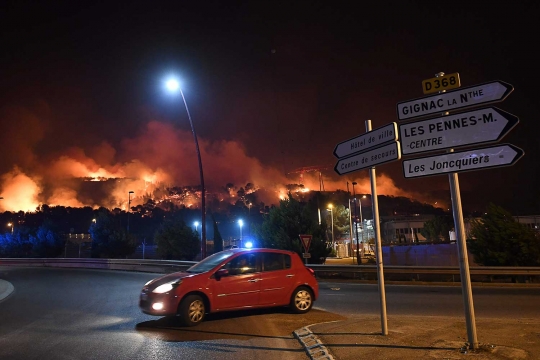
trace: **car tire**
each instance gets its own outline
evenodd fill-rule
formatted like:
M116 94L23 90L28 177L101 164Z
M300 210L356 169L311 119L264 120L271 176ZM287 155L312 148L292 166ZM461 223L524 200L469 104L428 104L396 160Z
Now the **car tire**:
M183 299L180 304L178 313L180 317L180 322L185 326L189 326L189 327L197 325L203 321L205 316L206 308L204 301L201 296L197 295L189 295Z
M311 289L305 286L300 286L294 291L291 297L290 305L289 306L292 312L299 314L307 313L312 308L314 299L313 293Z

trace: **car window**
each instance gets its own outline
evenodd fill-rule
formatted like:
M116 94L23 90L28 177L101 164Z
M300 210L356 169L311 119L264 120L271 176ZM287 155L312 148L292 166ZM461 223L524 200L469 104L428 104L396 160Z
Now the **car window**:
M253 273L257 272L257 257L255 253L250 253L248 254L243 254L238 256L234 258L223 266L223 268L228 270L230 275L240 275Z
M284 254L286 255L284 255L285 265L285 269L290 269L291 267L291 257L292 256Z
M264 253L263 264L264 264L263 271L273 271L282 270L286 268L286 263L285 258L288 257L288 268L290 268L290 256L278 253Z
M284 267L284 263L282 254L276 253L264 253L263 262L263 270L266 271L271 271L282 270Z

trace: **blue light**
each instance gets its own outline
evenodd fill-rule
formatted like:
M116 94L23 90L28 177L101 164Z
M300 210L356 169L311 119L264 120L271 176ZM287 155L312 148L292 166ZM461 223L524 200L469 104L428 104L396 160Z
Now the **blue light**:
M245 248L249 248L248 249L253 247L253 243L249 241L245 243Z
M169 78L166 82L165 84L167 89L171 92L175 92L179 89L180 85L178 80L174 78Z

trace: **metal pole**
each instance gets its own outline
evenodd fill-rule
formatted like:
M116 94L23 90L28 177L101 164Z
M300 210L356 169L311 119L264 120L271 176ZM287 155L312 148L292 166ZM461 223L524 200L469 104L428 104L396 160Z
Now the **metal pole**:
M362 230L361 237L362 249L360 253L360 255L364 253L365 249L364 234L364 224L362 212L362 197L360 197L358 206L359 206L360 217L361 229Z
M370 175L372 195L373 214L376 245L376 258L378 279L378 283L380 298L381 323L382 331L382 335L388 335L385 288L384 281L383 263L381 241L378 202L376 179L376 172L375 167L370 167ZM366 132L372 131L371 120L366 120Z
M331 223L332 239L332 245L335 251L335 244L334 231L334 227L333 212L333 208L330 208L331 216Z
M353 252L353 228L352 223L353 225L352 218L351 203L351 199L349 198L349 216L350 234L350 249L351 255ZM353 256L352 255L354 261L354 254ZM350 197L350 192L349 195Z
M357 250L356 254L357 258L357 265L361 265L361 260L359 244L358 233L358 226L357 221L355 225L356 241L356 246ZM355 201L355 221L357 218L357 214L356 210L357 206L357 200L355 192L355 185L358 183L354 182L353 183L353 194Z
M452 173L447 176L449 176L454 222L456 228L456 232L458 247L458 251L462 289L467 329L468 337L469 342L473 349L478 349L478 343L476 329L475 316L470 277L466 239L461 202L458 173Z
M479 344L477 338L475 318L469 267L465 228L464 224L459 183L459 178L457 172L448 174L450 188L454 222L458 247L458 251L462 289L467 330L469 343L473 349L477 349ZM444 71L434 75L438 77L444 76ZM448 149L448 153L454 152L454 149ZM444 116L450 114L447 112L442 114Z
M201 216L202 220L201 239L201 257L203 260L206 256L206 229L205 212L206 208L205 201L205 188L202 163L200 151L197 136L195 131L190 113L181 87L180 86L180 91L186 110L194 138L198 160L199 165L201 188Z

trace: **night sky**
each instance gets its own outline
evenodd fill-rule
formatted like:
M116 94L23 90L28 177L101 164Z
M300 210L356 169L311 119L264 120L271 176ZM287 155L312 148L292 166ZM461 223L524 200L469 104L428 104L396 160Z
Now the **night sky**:
M491 201L519 215L540 213L537 100L539 54L537 48L539 3L535 1L493 2L462 1L442 2L410 1L391 2L273 1L140 1L99 3L78 1L46 3L15 1L4 2L0 14L0 112L2 155L0 159L1 210L27 210L40 203L79 206L111 205L115 198L127 197L128 188L138 194L145 190L141 179L176 185L198 185L199 173L189 122L180 97L164 93L163 80L169 74L179 75L199 140L207 185L210 192L230 182L240 187L251 181L260 188L271 188L298 181L298 167L321 166L326 190L346 189L346 182L358 181L358 193L370 193L367 169L340 177L332 170L337 160L332 153L336 144L365 132L365 120L371 119L374 129L397 120L395 103L423 96L421 82L440 72L460 72L462 87L500 79L516 87L506 101L494 105L520 118L520 124L502 141L523 148L525 155L515 166L460 174L462 202L467 211L481 210ZM447 175L415 179L404 179L401 161L377 167L380 194L408 196L423 202L450 205ZM91 175L133 181L112 190L108 202L84 193L74 179ZM315 172L305 173L306 186L318 190L319 184Z

